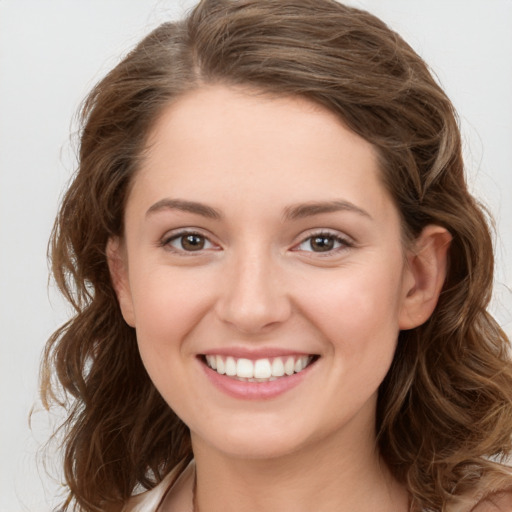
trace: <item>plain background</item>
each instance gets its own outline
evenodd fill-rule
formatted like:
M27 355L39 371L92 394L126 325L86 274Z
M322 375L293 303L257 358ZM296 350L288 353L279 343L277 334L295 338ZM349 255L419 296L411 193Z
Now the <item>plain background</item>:
M36 464L36 456L57 416L49 417L37 402L37 375L40 356L46 339L68 316L69 310L47 282L46 246L59 200L75 164L72 137L77 128L74 117L81 100L96 81L109 69L146 33L160 22L180 15L195 2L190 0L0 0L0 327L0 511L50 511L60 488L58 484L47 477L41 464ZM365 8L378 15L401 34L430 64L461 115L467 167L471 189L493 212L498 226L497 245L498 268L494 312L509 334L512 328L512 67L512 0L353 0L352 4ZM35 409L30 430L27 418L32 405ZM50 457L50 466L57 465L55 457Z

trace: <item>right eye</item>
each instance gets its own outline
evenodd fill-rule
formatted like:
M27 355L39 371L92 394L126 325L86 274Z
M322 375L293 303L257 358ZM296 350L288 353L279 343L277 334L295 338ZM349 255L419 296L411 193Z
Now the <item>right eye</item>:
M170 237L163 241L163 245L170 248L175 251L182 252L196 252L215 248L214 244L205 236L199 233L193 232L181 232Z

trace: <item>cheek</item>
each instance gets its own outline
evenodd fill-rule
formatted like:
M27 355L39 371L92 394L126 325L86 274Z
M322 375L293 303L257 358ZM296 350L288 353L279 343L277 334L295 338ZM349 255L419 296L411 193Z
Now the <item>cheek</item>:
M400 309L401 281L399 273L393 274L392 267L387 267L387 272L365 266L359 269L353 268L337 279L326 280L315 287L315 292L307 295L302 310L308 312L308 319L327 342L325 346L327 351L324 361L330 378L326 380L323 390L325 397L334 397L334 403L325 403L323 407L332 409L333 424L337 424L339 417L360 409L374 397L388 371L394 357L399 330L398 325L398 314Z
M170 268L161 268L153 272L149 271L134 277L131 281L135 284L133 290L136 329L138 341L142 357L148 365L162 365L171 364L175 360L172 356L178 352L185 355L188 348L183 342L190 331L194 329L204 316L210 305L211 299L208 293L208 287L204 287L204 279L200 272L177 272Z
M332 349L345 359L362 360L372 359L372 354L378 354L386 357L393 354L399 330L398 323L403 294L402 289L401 267L396 262L389 264L375 262L373 265L362 265L344 269L336 276L327 276L320 282L316 282L315 286L309 294L303 293L303 311L309 312L309 319L326 338L331 341Z
M134 291L137 341L142 361L153 383L170 406L178 416L185 419L190 415L190 403L199 403L202 399L192 387L184 385L189 377L190 366L195 364L195 356L192 345L187 342L190 333L201 321L209 307L211 300L200 278L195 278L182 272L174 272L168 267L164 271L150 272L135 279L136 287Z

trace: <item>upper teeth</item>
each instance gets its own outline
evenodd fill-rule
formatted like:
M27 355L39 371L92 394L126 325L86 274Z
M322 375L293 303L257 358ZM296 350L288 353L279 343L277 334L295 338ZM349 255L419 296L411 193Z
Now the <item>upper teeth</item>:
M235 376L244 379L263 379L267 380L297 373L303 370L310 362L312 356L292 356L268 358L253 360L242 358L238 359L230 356L226 357L218 355L206 355L206 360L209 367L215 370L220 374L225 374L229 376Z

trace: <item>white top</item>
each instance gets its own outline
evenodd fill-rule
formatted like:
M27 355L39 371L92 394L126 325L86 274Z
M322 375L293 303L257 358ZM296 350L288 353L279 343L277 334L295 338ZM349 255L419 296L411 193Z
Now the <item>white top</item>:
M174 512L193 512L193 491L195 475L195 464L192 460L175 482L171 485L176 475L179 466L175 468L154 488L149 491L139 494L130 499L123 508L121 512L157 512L160 510L168 510Z

